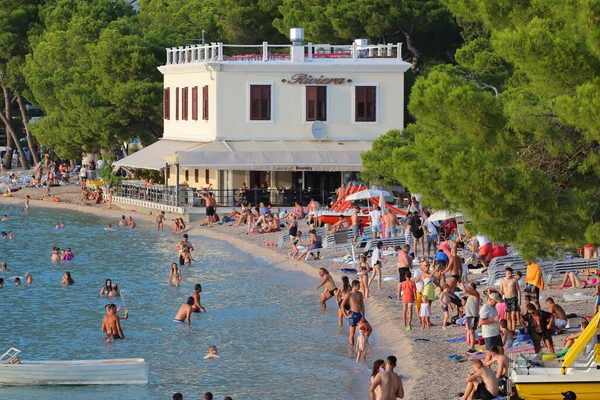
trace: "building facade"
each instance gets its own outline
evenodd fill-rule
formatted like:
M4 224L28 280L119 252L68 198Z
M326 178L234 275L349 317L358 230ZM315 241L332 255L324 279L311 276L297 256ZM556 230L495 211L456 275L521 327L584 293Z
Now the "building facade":
M293 43L289 45L275 45L239 46L216 43L167 49L167 64L158 68L164 76L164 136L160 141L118 162L119 165L157 169L165 167L168 185L188 185L192 187L235 190L245 183L251 188L312 189L329 192L345 180L351 179L362 169L360 153L370 149L372 141L389 130L403 128L404 86L404 73L411 65L401 60L401 44L369 45L361 40L347 46L301 44L302 31L292 30Z

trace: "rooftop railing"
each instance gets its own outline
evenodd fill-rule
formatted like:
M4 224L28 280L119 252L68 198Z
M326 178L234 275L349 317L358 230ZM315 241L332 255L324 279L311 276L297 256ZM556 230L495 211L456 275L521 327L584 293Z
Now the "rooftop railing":
M291 61L292 45L273 45L263 41L263 45L229 45L218 43L190 45L167 48L167 60L166 65L187 64L210 62L254 62ZM390 59L394 58L401 59L402 43L392 44L363 45L359 44L345 45L316 44L310 44L301 47L304 54L304 61L309 61L315 59L351 59L355 60L368 59Z

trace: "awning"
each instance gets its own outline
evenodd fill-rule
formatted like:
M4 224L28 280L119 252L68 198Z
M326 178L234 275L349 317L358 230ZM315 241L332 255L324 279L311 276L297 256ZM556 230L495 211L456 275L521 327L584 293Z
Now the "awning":
M371 142L364 141L356 142L342 142L276 141L272 142L246 141L235 142L225 141L218 141L205 144L195 149L184 151L177 151L175 160L181 167L226 170L283 171L359 171L363 169L362 164L361 153L371 149Z
M124 158L113 163L113 166L123 166L135 168L142 168L146 169L159 170L165 167L165 157L184 150L193 148L203 144L203 143L187 141L180 141L164 139L160 139L159 141L148 146Z

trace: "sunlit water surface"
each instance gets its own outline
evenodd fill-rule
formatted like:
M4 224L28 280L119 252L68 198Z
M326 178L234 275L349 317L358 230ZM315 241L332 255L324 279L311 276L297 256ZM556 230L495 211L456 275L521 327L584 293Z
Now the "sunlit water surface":
M170 399L173 392L181 391L186 398L201 399L205 391L213 391L217 400L228 394L235 399L363 399L368 397L368 367L353 360L347 344L347 327L338 328L334 301L325 313L320 310L317 293L312 290L318 281L303 274L276 269L266 260L241 252L227 243L200 236L190 238L196 249L193 267L183 270L183 282L179 288L166 286L170 263L176 260L175 246L179 236L152 230L120 228L110 232L103 228L108 222L117 225L117 220L76 213L32 208L26 215L20 208L2 206L0 214L9 214L9 221L0 222L0 230L16 232L16 240L0 240L0 260L6 260L11 271L0 271L6 285L0 291L0 353L12 346L22 350L21 359L36 360L131 358L143 357L150 363L150 383L146 385L0 387L0 398L59 399ZM130 309L130 318L122 323L126 340L107 344L100 328L106 302L113 302ZM190 326L172 323L176 311L192 292L195 282L203 285L202 302L209 312L194 315ZM100 288L108 277L118 284L123 294L122 299L99 297ZM53 246L70 247L75 255L74 261L50 262L50 251ZM211 344L217 345L222 356L221 361L206 361L202 359ZM15 276L23 277L29 271L34 277L34 285L16 287L12 282ZM64 288L60 283L64 271L71 271L76 285ZM55 230L57 220L66 223L65 229Z

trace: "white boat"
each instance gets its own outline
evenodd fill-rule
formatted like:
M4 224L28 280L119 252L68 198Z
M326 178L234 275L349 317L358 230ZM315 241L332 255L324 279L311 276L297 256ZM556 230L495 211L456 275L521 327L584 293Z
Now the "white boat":
M85 360L53 361L30 361L20 360L17 356L21 351L15 348L11 348L0 357L0 385L68 385L147 384L149 377L149 365L143 358L129 359Z

